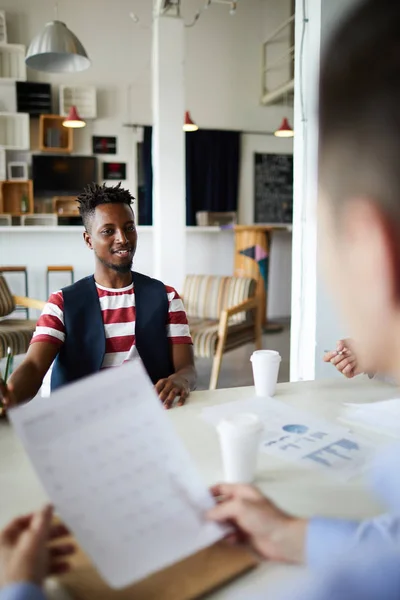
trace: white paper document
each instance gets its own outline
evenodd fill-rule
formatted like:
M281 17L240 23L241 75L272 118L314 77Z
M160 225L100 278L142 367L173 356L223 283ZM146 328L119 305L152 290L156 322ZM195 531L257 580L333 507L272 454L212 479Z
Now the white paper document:
M198 475L185 448L174 431L171 422L142 366L141 361L133 361L72 384L56 392L49 398L39 398L28 404L10 411L10 418L34 466L41 481L56 509L108 584L115 588L123 587L194 553L223 537L223 529L204 520L204 513L215 503Z
M375 447L361 436L351 433L348 428L335 424L302 410L296 409L278 400L271 398L252 398L231 402L203 409L202 415L204 419L216 426L222 419L238 413L249 412L257 414L262 420L264 427L260 450L283 460L294 462L312 468L322 469L331 474L342 479L348 479L358 474L366 468L375 454Z
M341 416L341 420L352 425L361 426L376 432L392 436L396 438L400 438L400 399L393 399L391 400L360 404L356 403L349 403L345 404Z

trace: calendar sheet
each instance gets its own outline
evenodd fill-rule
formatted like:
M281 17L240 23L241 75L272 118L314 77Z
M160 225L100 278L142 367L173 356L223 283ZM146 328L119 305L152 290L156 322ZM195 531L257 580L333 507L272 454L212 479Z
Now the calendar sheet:
M123 587L174 563L222 538L224 533L219 526L205 521L204 513L214 502L198 474L185 448L177 436L166 412L157 396L139 359L117 368L110 369L61 389L48 398L40 398L10 411L10 418L32 462L41 481L56 509L108 584L115 588Z

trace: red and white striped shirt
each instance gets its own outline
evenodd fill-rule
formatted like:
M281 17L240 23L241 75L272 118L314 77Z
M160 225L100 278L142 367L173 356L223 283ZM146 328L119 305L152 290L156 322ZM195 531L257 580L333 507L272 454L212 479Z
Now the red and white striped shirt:
M135 325L136 317L135 298L133 283L124 288L116 289L106 288L96 283L105 331L106 347L102 368L120 366L128 358L132 357L135 352ZM59 291L52 294L47 302L39 319L31 343L40 342L49 342L61 347L65 339L64 312L63 292ZM192 344L186 313L181 299L174 288L165 286L169 302L169 311L166 325L167 335L172 344Z

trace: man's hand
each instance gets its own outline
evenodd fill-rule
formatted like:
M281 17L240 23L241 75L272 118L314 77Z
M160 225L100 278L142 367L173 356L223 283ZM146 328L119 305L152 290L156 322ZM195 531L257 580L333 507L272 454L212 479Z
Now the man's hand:
M179 398L177 405L182 407L190 393L190 386L188 381L182 376L178 374L173 374L167 378L159 380L156 385L155 388L166 409L170 409L171 408L176 397Z
M207 515L210 520L234 525L237 532L237 539L243 539L251 544L256 551L264 558L278 561L299 563L303 561L307 521L300 519L293 518L278 508L270 501L263 496L260 491L250 485L221 484L213 487L212 492L220 501Z
M0 378L0 416L5 411L10 408L11 408L17 404L17 401L14 393L13 384L7 384Z
M52 526L52 507L47 507L39 512L13 520L8 526L0 532L0 587L15 583L30 582L40 586L47 575L62 573L68 570L68 564L64 559L75 551L71 544L60 544L48 547L47 543L69 533L63 525Z
M341 372L346 378L352 378L362 373L363 371L359 366L357 357L352 347L352 341L349 339L345 339L337 341L337 346L335 351L327 352L323 358L324 362L329 362L335 366L339 372Z

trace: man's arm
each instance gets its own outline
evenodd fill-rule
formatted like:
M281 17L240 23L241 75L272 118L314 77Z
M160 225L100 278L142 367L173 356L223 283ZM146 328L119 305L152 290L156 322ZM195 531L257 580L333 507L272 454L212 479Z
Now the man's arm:
M166 408L171 408L176 397L179 397L178 406L182 406L189 395L191 390L195 389L197 377L194 361L193 348L191 344L172 344L172 357L174 369L174 373L170 376L157 382L156 389Z
M36 396L42 384L44 377L58 353L60 347L50 342L36 342L31 345L23 362L15 371L8 380L7 385L0 383L0 396L6 407L29 400Z

